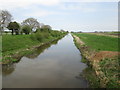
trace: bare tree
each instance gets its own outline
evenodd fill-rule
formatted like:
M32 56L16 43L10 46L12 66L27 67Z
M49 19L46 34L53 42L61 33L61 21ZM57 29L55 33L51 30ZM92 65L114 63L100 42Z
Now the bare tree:
M3 33L5 26L6 28L9 23L10 23L12 19L12 15L6 10L0 10L0 32L2 36L2 31Z
M38 19L33 18L29 18L27 19L22 22L22 26L25 26L26 25L30 27L32 31L33 29L33 31L36 30L38 28L40 28L40 25L38 21L36 20Z

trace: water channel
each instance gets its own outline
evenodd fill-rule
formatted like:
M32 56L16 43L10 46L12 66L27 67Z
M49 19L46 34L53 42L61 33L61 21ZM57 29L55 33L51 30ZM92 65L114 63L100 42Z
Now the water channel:
M3 75L2 80L3 84L3 88L86 88L89 86L87 81L81 76L82 72L87 66L87 65L81 62L81 55L79 51L76 47L75 45L72 37L70 33L63 38L57 42L55 42L51 45L47 45L39 48L33 52L33 54L22 57L20 61L17 63L9 65L3 65L2 69Z

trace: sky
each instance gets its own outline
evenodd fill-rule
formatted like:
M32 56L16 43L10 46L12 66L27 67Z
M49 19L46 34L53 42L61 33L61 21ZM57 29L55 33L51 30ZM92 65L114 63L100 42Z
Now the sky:
M16 21L20 23L24 20L31 17L35 18L41 23L43 23L49 25L55 30L61 30L61 29L69 31L74 31L76 32L81 31L85 32L100 31L114 31L118 30L118 0L0 0L0 10L7 10L11 13L13 17L13 21Z

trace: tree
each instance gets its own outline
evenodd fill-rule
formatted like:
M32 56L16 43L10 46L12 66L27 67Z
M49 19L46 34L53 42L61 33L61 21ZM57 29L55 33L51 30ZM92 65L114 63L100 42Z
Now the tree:
M17 36L19 33L20 25L16 22L11 22L9 23L7 28L10 30L12 30L12 36L14 33L15 32Z
M44 31L50 31L52 29L50 25L43 25L42 27L41 25L41 30Z
M29 18L27 19L22 22L22 26L25 26L26 25L30 27L32 31L33 31L40 27L40 25L38 21L36 21L38 20L33 18Z
M30 26L26 25L22 27L22 32L26 34L29 34L31 30Z
M0 10L0 31L2 36L2 33L5 27L7 27L7 25L11 22L12 18L12 15L6 10Z

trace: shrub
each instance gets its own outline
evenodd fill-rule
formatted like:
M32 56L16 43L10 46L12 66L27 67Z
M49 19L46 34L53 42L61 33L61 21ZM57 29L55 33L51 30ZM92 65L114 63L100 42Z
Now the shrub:
M23 26L22 29L23 33L28 34L31 32L31 28L27 25Z
M41 32L39 31L31 35L31 38L34 40L42 41L49 38L50 36L50 34L46 32Z

